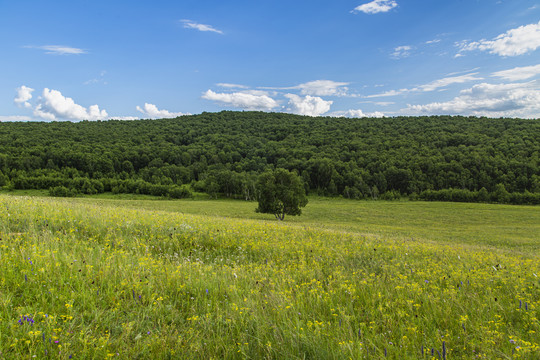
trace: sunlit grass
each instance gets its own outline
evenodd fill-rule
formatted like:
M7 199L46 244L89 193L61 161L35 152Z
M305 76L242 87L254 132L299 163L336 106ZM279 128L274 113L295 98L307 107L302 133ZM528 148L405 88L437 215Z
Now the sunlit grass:
M320 222L325 201L316 199L307 206L304 216L285 223L204 215L181 214L176 207L202 206L196 202L118 202L102 200L27 198L1 195L0 204L0 358L117 358L273 358L381 358L408 359L443 357L443 345L447 358L514 358L535 359L539 358L540 257L536 251L508 251L538 247L537 223L527 223L537 215L537 208L501 207L446 208L442 204L394 203L403 212L422 204L412 214L381 213L378 203L350 203L351 215L346 215L348 202L326 203L327 223ZM482 239L473 236L481 221L473 216L460 225L457 220L468 211L486 211L483 218L497 229L481 233ZM452 224L464 238L450 242ZM207 209L216 211L221 202L207 202ZM496 237L489 247L481 244L490 234ZM436 209L440 211L423 220L416 218ZM513 235L506 240L503 234L494 234L505 228ZM383 232L376 232L371 223L379 222ZM496 223L504 214L512 214L502 223ZM372 217L363 216L370 205ZM428 239L439 230L444 235ZM232 202L222 202L231 209ZM438 219L448 219L436 226ZM403 225L410 218L413 224Z
M417 239L454 244L476 244L480 246L491 245L496 247L525 252L540 251L540 212L539 207L493 204L432 202L390 201L361 201L332 198L311 197L308 205L299 217L286 217L285 222L289 224L365 234L372 234L396 238ZM141 209L158 210L181 213L247 219L275 221L272 215L254 213L258 203L235 200L152 200L137 199L133 201L120 201L108 199L72 199L77 202L92 203Z

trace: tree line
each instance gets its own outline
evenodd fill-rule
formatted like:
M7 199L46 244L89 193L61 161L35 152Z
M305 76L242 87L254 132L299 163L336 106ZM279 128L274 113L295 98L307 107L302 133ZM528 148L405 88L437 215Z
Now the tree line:
M254 200L258 176L267 170L284 169L298 173L307 193L356 199L392 199L408 196L414 199L453 201L489 201L513 203L540 203L540 122L536 120L441 116L348 119L350 118L309 117L280 113L223 111L169 119L128 121L0 123L0 186L17 189L51 189L52 195L67 196L105 192L148 194L176 198L190 196L192 191L206 192L213 197L221 196ZM499 196L503 188L510 196Z

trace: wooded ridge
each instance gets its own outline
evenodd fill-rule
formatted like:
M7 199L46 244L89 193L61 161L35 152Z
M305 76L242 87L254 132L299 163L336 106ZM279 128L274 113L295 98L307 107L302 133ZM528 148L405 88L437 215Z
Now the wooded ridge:
M540 203L540 122L535 120L440 116L349 119L349 118L310 117L281 113L223 111L161 120L57 122L0 123L0 186L18 189L51 189L51 194L64 196L110 191L118 193L141 193L179 198L189 196L192 190L230 197L254 199L254 183L258 175L268 168L283 168L296 171L302 178L308 192L332 196L341 195L347 198L397 198L401 196L431 200L470 201L488 201L518 203Z

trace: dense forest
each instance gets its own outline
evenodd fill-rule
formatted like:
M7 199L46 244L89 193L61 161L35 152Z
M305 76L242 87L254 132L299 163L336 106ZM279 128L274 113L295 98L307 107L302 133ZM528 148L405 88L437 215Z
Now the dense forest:
M439 116L422 117L364 118L359 119L300 116L282 113L244 112L223 111L169 119L128 121L0 123L0 186L10 189L50 189L51 195L68 196L106 192L148 194L178 198L189 196L192 191L206 192L210 195L254 199L256 178L267 168L283 168L298 172L308 193L359 199L394 199L405 195L413 199L464 201L485 201L535 204L540 203L540 121L534 120Z

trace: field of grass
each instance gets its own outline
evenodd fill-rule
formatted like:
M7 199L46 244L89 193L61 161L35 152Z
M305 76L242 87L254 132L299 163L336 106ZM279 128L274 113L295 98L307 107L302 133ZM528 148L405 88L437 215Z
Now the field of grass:
M301 216L293 217L287 216L285 220L286 224L357 233L364 235L375 235L395 238L416 239L454 244L476 244L482 246L491 245L501 249L509 249L513 252L520 251L526 252L540 251L540 208L533 206L520 206L493 204L434 202L388 201L361 201L331 198L311 197ZM148 198L136 198L130 201L118 201L118 199L96 198L79 198L71 200L77 202L142 209L211 216L274 221L273 215L254 213L258 203L236 200L159 200Z
M150 359L185 358L203 359L242 358L292 359L299 358L373 359L380 358L403 359L433 358L540 359L540 214L539 208L495 205L406 202L359 202L311 198L303 216L282 222L270 221L271 216L254 213L255 204L236 201L180 201L88 199L57 199L0 195L0 358L93 358Z

